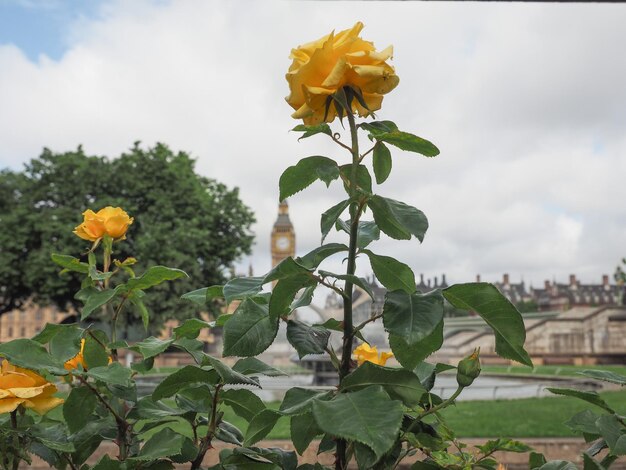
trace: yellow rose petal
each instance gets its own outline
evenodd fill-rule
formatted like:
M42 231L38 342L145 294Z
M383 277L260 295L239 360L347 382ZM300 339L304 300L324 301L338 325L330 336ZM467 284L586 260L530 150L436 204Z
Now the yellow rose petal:
M19 398L5 398L0 400L0 414L7 413L14 411L21 404L25 402L25 399Z

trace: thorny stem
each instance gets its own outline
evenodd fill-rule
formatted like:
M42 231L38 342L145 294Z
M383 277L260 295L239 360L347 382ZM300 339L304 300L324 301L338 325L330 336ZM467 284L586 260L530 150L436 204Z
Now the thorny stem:
M349 194L352 201L350 208L350 238L348 256L347 275L354 275L356 266L356 259L358 227L362 206L356 199L357 173L359 162L359 149L357 128L353 114L348 109L347 116L350 128L352 144L351 150L352 156L352 161L349 185ZM352 312L352 305L353 283L347 280L344 287L346 297L344 301L343 342L341 362L339 372L339 383L350 373L354 330ZM347 444L345 439L338 439L337 444L337 451L335 465L335 470L343 470L347 468Z
M211 443L216 431L217 425L217 412L219 393L224 384L217 384L215 390L213 397L211 414L206 436L202 438L198 454L196 458L192 463L191 470L195 470L200 469L202 462L207 451L212 448Z
M66 452L60 453L58 451L54 451L58 458L60 459L64 458L72 470L78 470L78 469L69 456Z

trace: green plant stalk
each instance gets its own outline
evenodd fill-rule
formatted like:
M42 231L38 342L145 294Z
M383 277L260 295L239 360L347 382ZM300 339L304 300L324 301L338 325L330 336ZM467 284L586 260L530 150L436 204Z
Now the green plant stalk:
M352 200L350 208L350 236L347 267L347 275L354 275L356 266L356 258L358 226L361 208L356 200L357 173L359 162L359 150L357 128L353 114L348 109L346 113L349 124L352 144L351 148L352 154L352 162L349 186L349 195ZM353 282L346 281L344 288L345 297L344 301L343 336L343 342L341 362L339 372L339 383L350 373L354 330L352 311ZM343 438L337 441L337 452L335 466L336 470L343 470L347 468L347 443Z
M219 398L219 393L224 384L217 384L213 398L211 413L206 436L202 439L198 454L192 463L190 469L195 470L200 469L206 453L212 447L211 443L216 431L217 425L217 410Z

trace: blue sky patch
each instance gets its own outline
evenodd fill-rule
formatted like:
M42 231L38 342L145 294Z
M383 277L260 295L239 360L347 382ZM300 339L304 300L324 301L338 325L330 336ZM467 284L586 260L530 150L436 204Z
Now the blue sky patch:
M68 38L68 30L72 22L81 17L96 17L103 0L0 0L0 45L12 44L20 48L29 59L37 61L40 55L44 54L55 60L59 60L69 47Z

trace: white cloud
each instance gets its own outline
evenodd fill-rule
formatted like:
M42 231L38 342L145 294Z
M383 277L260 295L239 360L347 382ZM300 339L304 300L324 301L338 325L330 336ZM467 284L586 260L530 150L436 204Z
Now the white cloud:
M467 281L482 272L484 279L498 279L503 271L540 285L545 278L565 278L571 271L589 283L612 271L625 252L626 216L625 196L626 152L626 63L621 58L626 37L626 5L431 4L408 2L184 2L104 2L97 19L82 18L68 26L69 49L58 62L42 56L35 64L12 45L0 45L0 165L15 168L47 146L59 152L82 144L89 153L117 155L139 140L150 146L158 140L197 156L199 172L240 188L242 199L257 212L257 243L252 261L258 273L269 268L269 233L276 216L278 175L298 158L319 153L345 159L341 151L319 136L299 143L289 130L295 123L283 98L288 92L284 78L290 48L361 19L366 23L365 36L381 48L393 43L401 85L386 98L381 116L434 141L443 151L435 160L396 152L392 176L382 193L415 205L428 215L432 227L423 243L380 240L375 251L392 254L429 276L447 272L449 281ZM319 214L337 201L341 191L318 184L289 201L301 254L319 243ZM328 269L342 269L340 259ZM370 271L366 261L360 272ZM243 271L251 260L242 260Z

